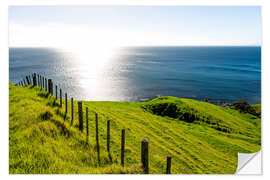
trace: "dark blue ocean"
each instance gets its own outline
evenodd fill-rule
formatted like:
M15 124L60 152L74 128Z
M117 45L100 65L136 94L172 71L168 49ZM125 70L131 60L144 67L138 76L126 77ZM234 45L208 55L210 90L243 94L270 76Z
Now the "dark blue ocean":
M63 91L68 93L69 98L72 97L83 100L118 101L138 101L150 99L159 96L171 96L191 98L201 100L205 98L209 98L214 102L225 101L230 103L240 99L246 99L250 104L261 103L261 47L128 47L109 50L102 49L98 51L89 49L82 51L76 51L53 48L9 48L9 80L16 83L26 76L35 72L48 78L52 78L54 83L61 87Z

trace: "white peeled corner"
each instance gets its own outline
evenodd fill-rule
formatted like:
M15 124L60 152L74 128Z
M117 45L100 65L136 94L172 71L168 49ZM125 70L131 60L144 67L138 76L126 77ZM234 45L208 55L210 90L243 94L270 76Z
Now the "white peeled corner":
M255 153L248 154L244 153L238 153L238 166L235 174L242 175L258 175L262 174L261 155L261 150Z

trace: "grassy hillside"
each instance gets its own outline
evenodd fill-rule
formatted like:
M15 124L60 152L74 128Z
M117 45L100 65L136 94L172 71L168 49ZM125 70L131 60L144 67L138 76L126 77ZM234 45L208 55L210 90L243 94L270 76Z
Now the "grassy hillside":
M252 153L260 150L261 136L260 128L261 120L251 114L241 114L236 110L220 107L209 103L186 99L171 97L162 97L146 102L83 102L84 117L85 121L85 108L89 107L89 143L86 144L85 128L83 133L78 130L78 109L77 101L74 102L74 125L70 126L70 101L68 101L68 115L65 119L65 108L59 106L59 100L55 102L55 97L49 95L38 87L17 87L10 83L9 88L9 173L91 173L143 173L140 164L140 146L142 138L148 138L149 144L150 173L165 173L167 155L172 155L172 173L180 174L195 173L235 173L237 166L237 152ZM97 160L95 137L95 113L99 114L100 159L100 164ZM120 167L121 131L124 127L126 131L125 167ZM111 119L111 160L106 150L106 121Z
M261 117L261 104L255 104L251 106L254 108L256 113L260 115L258 116Z

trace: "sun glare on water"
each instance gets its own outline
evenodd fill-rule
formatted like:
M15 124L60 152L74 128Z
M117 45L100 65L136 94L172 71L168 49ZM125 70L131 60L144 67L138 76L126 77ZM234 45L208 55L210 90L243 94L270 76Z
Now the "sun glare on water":
M62 71L65 73L69 73L67 76L69 81L65 82L60 82L66 84L66 87L72 87L75 89L80 89L78 93L83 94L84 99L91 99L87 97L94 97L99 100L105 97L112 97L112 87L119 86L119 82L116 86L113 81L112 69L117 71L117 60L119 49L119 47L130 45L125 34L110 28L89 27L83 25L73 26L61 24L53 24L37 29L33 27L24 27L12 24L13 29L20 29L23 33L18 35L18 37L29 37L27 36L35 37L31 41L28 39L24 41L22 39L21 44L25 42L29 42L29 46L46 47L54 47L61 55L62 65L57 71ZM36 39L42 39L42 41L36 41Z
M110 78L114 78L108 76L108 73L114 64L114 59L117 55L118 49L117 47L102 45L104 46L98 45L88 45L64 47L64 49L72 54L73 59L71 63L70 62L71 69L74 69L76 76L78 86L82 87L84 92L81 92L89 97L93 97L96 99L102 100L104 95L111 96L109 91L111 87L111 83Z

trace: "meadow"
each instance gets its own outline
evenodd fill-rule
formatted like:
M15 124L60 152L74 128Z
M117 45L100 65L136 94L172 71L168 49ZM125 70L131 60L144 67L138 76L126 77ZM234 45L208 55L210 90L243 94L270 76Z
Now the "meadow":
M9 174L16 174L107 174L120 174L124 173L137 174L142 174L141 161L141 140L147 138L149 142L149 174L164 174L166 167L166 158L169 154L172 158L171 174L234 174L237 167L237 153L254 153L261 149L261 118L252 114L242 113L229 107L222 107L206 102L189 99L166 96L143 102L90 101L82 101L84 126L85 122L86 107L88 107L89 131L89 136L86 141L86 128L81 132L78 128L79 124L78 117L78 101L74 100L74 121L71 125L71 105L70 96L68 100L68 111L65 116L65 105L61 107L58 99L48 93L43 89L30 85L26 87L16 86L10 82L9 87ZM121 135L122 128L126 131L125 158L125 164L123 168L120 163ZM95 130L95 113L98 114L98 124L100 151L100 162L97 156ZM110 133L111 137L109 154L106 149L107 125L109 119L111 126ZM260 112L260 105L255 105L256 111Z

